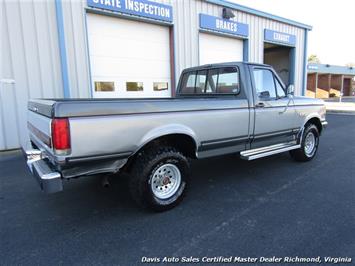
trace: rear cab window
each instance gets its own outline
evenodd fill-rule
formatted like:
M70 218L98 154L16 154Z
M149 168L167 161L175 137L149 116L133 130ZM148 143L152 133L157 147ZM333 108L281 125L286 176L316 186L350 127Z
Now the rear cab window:
M239 83L239 75L238 70L237 72L235 68L225 67L227 68L221 68L219 71L217 86L217 93L223 94L228 93L226 94L231 94L238 93L240 84Z
M192 95L201 96L231 95L238 95L240 92L240 79L239 72L237 67L221 67L219 68L214 68L203 70L185 72L183 75L180 87L179 94L183 95L194 96Z
M188 72L184 74L182 78L182 84L183 84L180 89L180 93L183 94L194 94L195 92L196 76L196 72Z
M195 93L196 94L200 94L205 92L205 88L207 80L207 70L199 70L201 71L197 71L196 76Z

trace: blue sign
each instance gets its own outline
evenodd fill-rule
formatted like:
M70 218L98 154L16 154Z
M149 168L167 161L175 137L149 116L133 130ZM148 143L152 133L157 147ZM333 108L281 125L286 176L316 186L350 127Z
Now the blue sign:
M204 14L200 14L200 28L205 29L236 35L244 37L248 37L249 33L249 26L246 24L241 23L230 20L224 19L217 17Z
M308 67L308 69L313 70L318 70L318 66L317 65L313 65L309 64Z
M173 22L173 17L172 6L167 5L145 0L87 0L87 5L91 7L99 8L113 11L150 18L169 22Z
M271 30L265 29L264 33L264 37L265 41L269 41L275 43L285 44L291 46L295 46L296 44L296 36L294 35L289 34L275 31Z

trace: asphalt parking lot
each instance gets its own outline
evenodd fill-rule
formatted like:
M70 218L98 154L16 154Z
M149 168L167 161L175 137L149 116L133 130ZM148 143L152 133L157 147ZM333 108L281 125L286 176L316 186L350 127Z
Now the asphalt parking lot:
M244 161L233 155L192 162L193 179L187 198L176 208L166 213L151 213L137 208L130 199L124 181L114 180L110 188L102 188L98 178L83 178L66 182L64 191L58 194L46 195L42 193L26 168L24 160L19 153L8 153L0 155L0 215L0 265L54 265L58 264L95 265L135 265L140 263L142 257L187 256L201 257L225 256L258 257L262 256L339 257L351 257L354 263L355 256L355 115L328 115L329 126L322 136L317 157L309 163L299 163L292 161L287 153L250 162Z

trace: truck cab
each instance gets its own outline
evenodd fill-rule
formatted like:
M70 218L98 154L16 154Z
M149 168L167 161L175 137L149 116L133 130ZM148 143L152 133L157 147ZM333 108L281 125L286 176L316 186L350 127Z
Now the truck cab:
M207 100L211 99L211 105L214 99L227 102L233 98L233 108L238 108L242 109L248 107L248 116L240 109L241 118L234 120L238 134L243 137L238 140L249 139L245 144L245 149L249 149L261 147L273 144L287 142L295 139L299 131L302 118L295 105L293 92L294 90L293 85L286 87L280 78L271 66L260 64L238 64L230 63L208 65L187 69L183 71L179 84L177 93L177 97L192 98L197 98Z

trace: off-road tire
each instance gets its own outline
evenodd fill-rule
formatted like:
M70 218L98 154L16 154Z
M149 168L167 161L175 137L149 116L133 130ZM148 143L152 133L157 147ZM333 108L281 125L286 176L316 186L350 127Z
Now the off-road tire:
M150 148L139 153L132 164L129 181L129 187L131 196L138 205L144 208L159 212L168 210L179 204L182 200L186 193L189 181L189 163L186 157L179 151L175 148L166 146L167 147ZM158 168L165 164L172 164L179 169L181 176L181 182L176 192L170 197L165 199L161 199L155 196L151 187L151 183L153 175Z
M315 156L317 152L319 143L319 132L317 127L313 124L307 124L303 133L301 141L301 146L299 149L291 150L290 153L291 157L295 160L301 162L306 162L312 160ZM306 140L306 138L309 134L313 134L315 138L315 144L313 150L309 153L306 152L305 144Z

